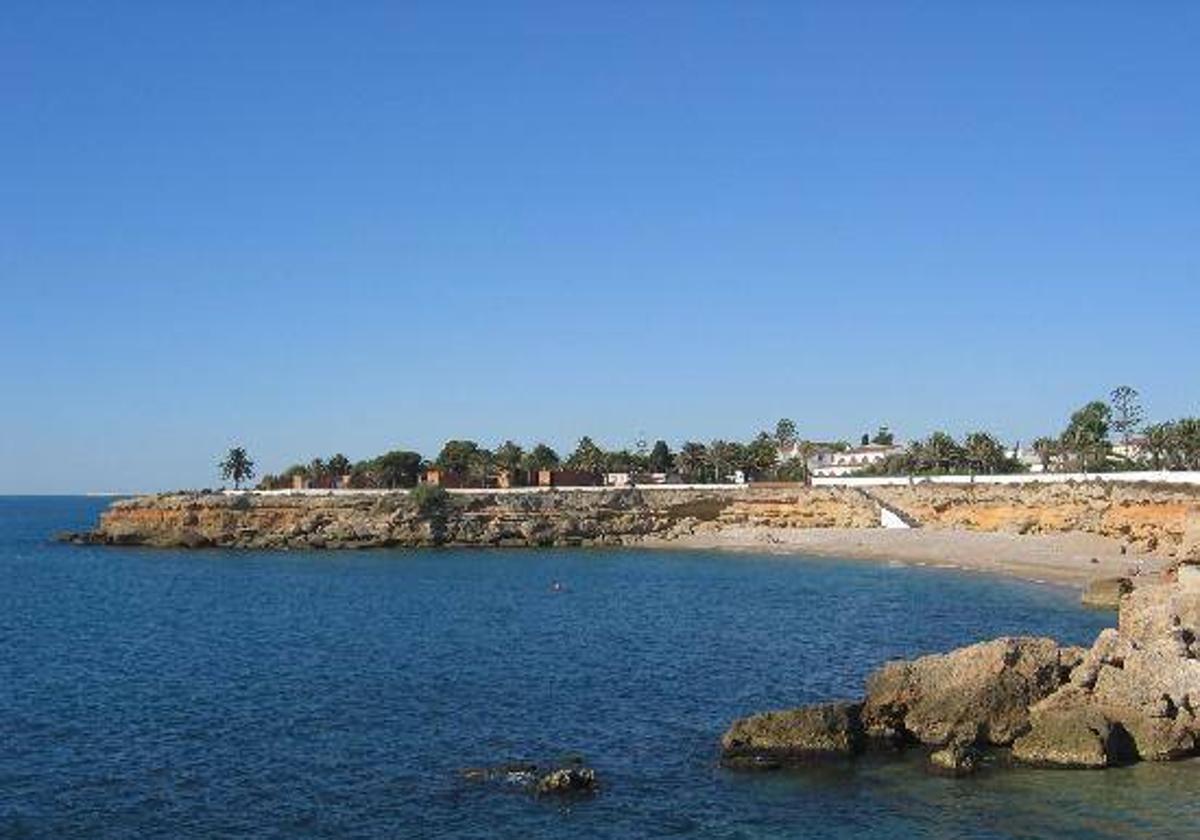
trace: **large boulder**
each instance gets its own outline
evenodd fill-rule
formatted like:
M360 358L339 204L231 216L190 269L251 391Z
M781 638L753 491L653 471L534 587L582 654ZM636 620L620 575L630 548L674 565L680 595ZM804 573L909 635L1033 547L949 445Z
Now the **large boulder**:
M869 678L862 718L866 733L874 737L914 740L930 745L973 744L1008 745L1029 727L1028 708L1062 685L1078 657L1074 652L1061 650L1051 638L1007 637L936 655L886 664Z
M1165 584L1140 587L1121 601L1118 625L1120 635L1134 644L1143 645L1168 636L1176 630L1192 634L1193 639L1200 635L1200 587L1188 585L1182 581L1177 584Z
M860 714L861 704L836 702L813 705L790 710L766 712L735 721L724 735L721 744L724 764L741 768L772 768L782 764L803 762L822 758L851 755L862 749L864 740Z
M1014 754L1023 760L1071 766L1102 766L1135 757L1145 760L1171 760L1195 754L1200 743L1200 610L1200 592L1179 584L1140 587L1120 601L1119 629L1104 629L1071 675L1070 683L1033 708L1031 733L1014 746Z
M1084 689L1074 686L1067 686L1030 708L1031 729L1013 742L1012 756L1022 762L1039 766L1096 769L1128 761L1136 756L1127 732L1090 702Z

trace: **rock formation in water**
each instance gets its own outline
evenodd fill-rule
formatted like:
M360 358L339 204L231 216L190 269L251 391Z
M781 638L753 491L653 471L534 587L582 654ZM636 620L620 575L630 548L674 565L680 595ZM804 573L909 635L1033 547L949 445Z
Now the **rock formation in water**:
M1047 638L1003 638L920 659L887 663L868 678L863 704L838 705L846 714L831 714L827 704L753 716L733 723L721 742L724 761L734 767L771 767L808 760L816 747L831 746L821 752L848 755L869 744L919 744L936 750L930 760L940 769L963 773L973 768L972 750L1009 746L1016 761L1041 766L1097 768L1139 760L1162 761L1200 754L1200 567L1184 565L1176 581L1142 587L1121 597L1118 627L1103 630L1090 648L1064 647Z
M737 721L722 738L722 747L726 762L733 766L756 767L775 767L779 764L855 754L863 748L865 740L861 718L861 703L824 703L797 709L759 714Z

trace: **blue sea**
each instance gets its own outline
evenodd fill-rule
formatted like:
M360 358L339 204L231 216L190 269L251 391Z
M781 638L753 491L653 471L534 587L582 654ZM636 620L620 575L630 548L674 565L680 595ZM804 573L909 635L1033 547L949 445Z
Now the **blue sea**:
M860 760L774 774L738 774L717 766L717 740L732 718L757 711L858 694L869 671L888 659L939 651L1000 634L1044 634L1084 643L1115 617L1081 609L1073 591L950 571L802 557L626 550L435 550L346 553L250 553L82 547L50 543L53 531L88 527L105 504L101 499L0 497L0 838L295 837L510 838L1075 837L1195 836L1200 827L1200 762L1087 772L994 769L962 781L926 775L916 757ZM466 781L462 768L517 760L552 761L578 755L598 771L603 789L593 798L564 802L533 798L507 786Z

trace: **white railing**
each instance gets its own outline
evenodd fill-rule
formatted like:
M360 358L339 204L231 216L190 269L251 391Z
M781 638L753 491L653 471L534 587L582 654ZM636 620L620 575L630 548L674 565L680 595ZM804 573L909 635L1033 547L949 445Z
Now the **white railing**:
M444 488L448 493L467 495L519 494L561 492L600 493L631 489L642 491L713 490L746 490L752 487L751 483L709 484L653 484L652 483L620 486L586 486L487 488ZM410 489L295 489L290 488L277 490L264 490L248 489L236 490L226 489L222 491L225 495L288 496L370 496L410 493Z
M849 487L898 486L927 483L936 484L994 484L1003 485L1037 483L1055 484L1073 482L1098 481L1113 483L1163 483L1200 485L1200 471L1132 471L1126 472L1091 473L1030 473L999 475L976 475L898 476L850 476L813 478L812 486L840 486Z

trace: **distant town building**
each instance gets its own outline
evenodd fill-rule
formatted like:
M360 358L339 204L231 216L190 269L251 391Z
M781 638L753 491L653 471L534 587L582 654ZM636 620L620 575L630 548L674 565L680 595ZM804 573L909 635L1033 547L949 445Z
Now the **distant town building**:
M903 452L904 448L898 445L867 444L839 451L829 451L820 453L809 459L808 466L812 475L817 478L849 476L873 466L888 457Z
M1147 445L1147 439L1143 436L1130 436L1128 441L1122 441L1112 445L1112 454L1118 457L1124 458L1134 462L1141 462L1149 459L1150 454Z

